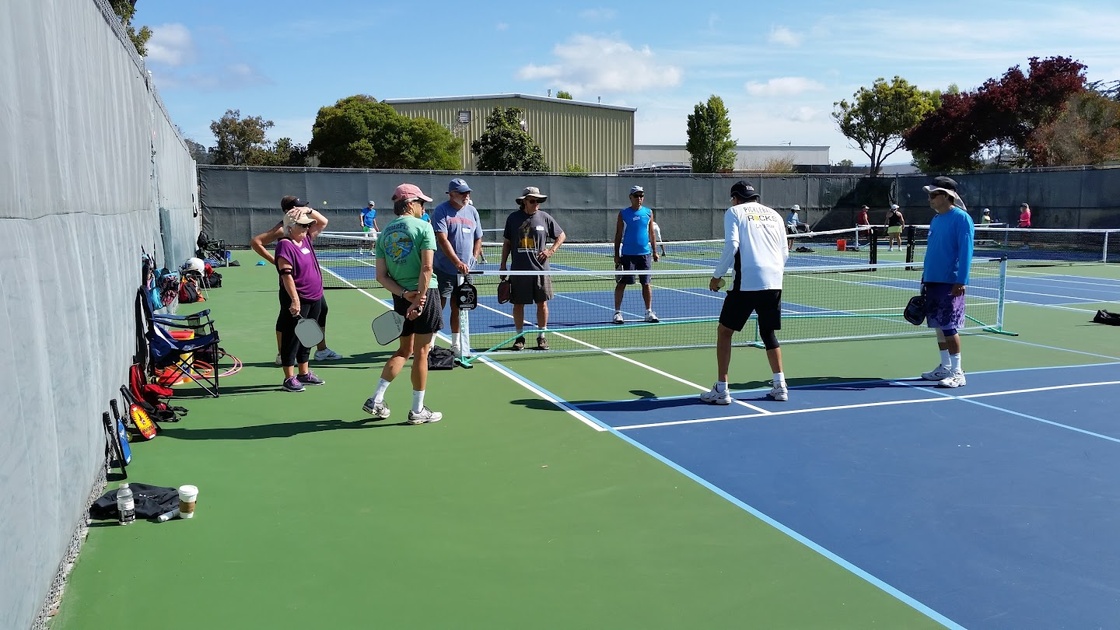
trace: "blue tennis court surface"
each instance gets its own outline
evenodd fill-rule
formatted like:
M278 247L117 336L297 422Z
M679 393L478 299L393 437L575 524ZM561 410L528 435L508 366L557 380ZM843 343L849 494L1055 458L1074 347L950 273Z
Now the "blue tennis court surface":
M820 383L791 389L790 402L766 401L765 390L738 392L731 406L707 406L694 397L582 403L578 408L679 467L910 598L963 627L1012 629L1117 627L1120 616L1120 548L1112 540L1120 529L1120 423L1106 401L1120 399L1120 363L969 374L966 388L945 391L918 380Z

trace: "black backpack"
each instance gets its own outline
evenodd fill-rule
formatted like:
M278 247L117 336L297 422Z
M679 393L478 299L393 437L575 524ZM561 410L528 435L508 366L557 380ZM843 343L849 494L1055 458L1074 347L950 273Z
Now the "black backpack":
M1099 323L1116 326L1120 326L1120 313L1115 313L1102 309L1103 310L1098 310L1092 321L1095 323Z
M449 349L437 346L432 348L429 352L428 357L428 370L452 370L455 364L455 354Z

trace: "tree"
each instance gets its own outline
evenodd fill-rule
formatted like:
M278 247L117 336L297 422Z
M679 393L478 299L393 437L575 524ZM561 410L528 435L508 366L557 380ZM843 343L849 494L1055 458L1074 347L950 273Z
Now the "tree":
M184 137L184 141L193 160L195 160L196 164L209 164L211 157L206 147L192 139Z
M367 95L355 95L338 100L333 106L320 108L314 124L308 150L318 155L321 166L340 168L423 169L430 170L455 170L462 167L460 155L461 139L457 138L446 128L427 118L410 118L399 114L389 105Z
M471 151L477 158L477 169L483 171L528 171L541 172L549 170L540 147L524 128L523 118L524 112L519 108L509 108L495 107L486 119L486 131L477 139L471 143Z
M216 138L216 145L211 151L213 158L212 164L233 165L249 164L251 156L256 152L269 149L265 136L267 130L273 127L274 123L259 116L241 118L240 110L227 110L220 120L212 121L210 127Z
M937 97L932 93L920 90L896 75L889 84L883 77L876 79L870 89L861 87L853 96L852 102L842 100L834 104L833 118L837 121L840 132L855 143L858 148L871 160L871 176L877 175L885 159L903 147L903 134L921 121L924 116L935 108Z
M563 90L559 90L556 94L556 98L560 99L571 100L574 98L569 92Z
M721 98L712 94L706 103L698 103L694 108L694 113L687 117L687 138L686 149L690 152L692 173L705 173L728 172L734 168L736 140L731 139L731 124L728 112Z
M1026 149L1037 166L1060 166L1097 164L1120 159L1120 103L1096 91L1086 91L1072 95L1054 120L1039 127L1031 136Z
M905 146L917 155L933 169L945 171L973 168L980 163L993 161L998 165L1007 161L1014 165L1031 166L1045 161L1045 149L1031 138L1036 131L1055 120L1070 97L1087 90L1083 64L1067 57L1054 57L1043 59L1032 57L1026 74L1017 66L1011 68L999 79L990 79L975 91L944 95L940 106L904 135Z
M150 27L143 26L138 33L130 22L135 13L135 5L137 0L110 0L111 7L116 14L121 20L121 22L135 47L138 54L142 57L146 56L146 45L152 34Z

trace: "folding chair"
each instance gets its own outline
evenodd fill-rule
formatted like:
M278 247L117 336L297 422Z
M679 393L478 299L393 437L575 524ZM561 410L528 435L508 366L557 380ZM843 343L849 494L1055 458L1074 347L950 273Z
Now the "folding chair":
M219 347L220 338L207 309L191 315L153 315L142 290L137 295L135 306L137 331L137 351L133 361L155 376L156 372L162 370L166 377L157 380L163 384L174 384L183 377L197 384L212 397L219 397L219 369L218 362L225 352ZM170 333L172 329L193 331L193 339L178 339ZM209 370L199 368L195 361L209 362Z

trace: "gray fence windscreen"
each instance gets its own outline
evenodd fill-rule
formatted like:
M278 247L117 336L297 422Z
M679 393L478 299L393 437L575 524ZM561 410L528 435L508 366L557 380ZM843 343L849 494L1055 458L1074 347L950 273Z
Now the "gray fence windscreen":
M61 571L78 551L89 500L104 487L104 437L100 415L126 378L135 344L132 314L133 297L140 283L140 246L173 266L190 255L197 230L194 162L149 83L147 72L110 8L93 0L6 0L0 4L0 95L0 225L8 245L0 250L0 340L7 359L1 361L0 428L5 444L0 470L0 628L44 627L44 613L58 597Z

